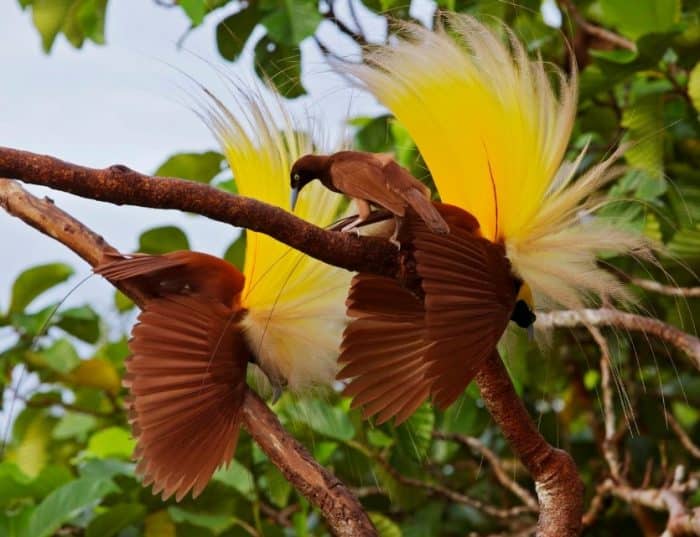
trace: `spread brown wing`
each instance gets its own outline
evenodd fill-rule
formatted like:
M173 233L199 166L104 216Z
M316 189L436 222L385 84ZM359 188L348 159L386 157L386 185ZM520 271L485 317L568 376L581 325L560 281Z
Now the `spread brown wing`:
M233 456L240 428L241 408L246 390L246 368L249 356L239 331L235 312L219 303L191 296L170 296L149 301L140 315L129 345L133 355L126 361L127 373L124 384L130 389L129 414L137 444L135 455L138 460L137 473L142 476L146 485L153 484L153 493L162 493L164 499L174 495L178 501L191 490L195 497L203 490L217 467L230 461Z
M378 160L363 158L345 158L333 162L330 168L331 179L336 189L350 197L367 200L386 209L399 216L404 216L408 203L395 190L387 187L384 173Z
M419 222L410 222L411 230L414 237L415 257L425 296L425 320L428 339L435 343L427 349L425 357L428 368L428 376L433 382L431 391L435 404L444 409L460 395L472 379L483 362L493 351L508 323L515 303L515 283L502 247L474 234L473 230L453 225L448 235L433 234Z
M425 337L423 302L393 279L367 274L359 274L354 277L346 304L348 316L353 319L345 330L339 362L343 367L337 375L337 379L352 379L343 393L353 398L352 407L363 406L363 417L377 415L377 424L382 423L394 417L397 424L407 419L430 394L430 382L426 379L427 366L423 356L429 344Z
M177 251L161 255L135 254L130 255L118 254L109 254L104 262L97 266L94 271L112 282L134 279L138 279L140 286L154 296L179 293L198 294L231 306L233 297L243 289L244 277L233 265L219 258L203 253L187 251Z

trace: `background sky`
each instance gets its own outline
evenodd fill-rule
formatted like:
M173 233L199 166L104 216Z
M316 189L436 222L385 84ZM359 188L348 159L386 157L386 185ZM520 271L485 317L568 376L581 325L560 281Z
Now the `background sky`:
M22 12L15 0L0 4L0 67L5 74L0 89L0 145L48 154L83 165L101 167L119 163L150 174L173 152L206 150L217 147L210 133L186 105L186 79L181 70L223 95L221 72L253 82L251 50L247 50L236 65L221 59L215 47L215 25L236 7L217 11L188 36L183 50L177 50L176 42L188 27L188 20L180 9L165 9L148 0L122 0L109 2L106 26L107 46L100 47L88 42L79 51L71 47L63 36L59 36L50 55L44 55L29 12ZM192 248L220 255L238 233L232 227L176 212L114 206L32 186L31 191L54 198L58 206L77 217L121 250L134 251L139 233L154 226L176 224L187 230ZM11 283L24 268L40 263L66 261L76 269L76 276L36 305L60 298L76 282L90 272L88 266L67 249L0 210L0 236L3 246L0 261L0 311L8 306ZM379 108L370 98L346 87L343 81L331 73L309 39L305 45L304 79L314 78L310 96L299 99L291 105L293 112L323 118L324 128L338 129L348 115L377 112ZM68 299L69 305L90 300L100 309L107 308L112 298L110 287L95 276ZM364 14L365 29L375 33L382 31L372 16ZM321 27L325 40L340 46L339 38L330 34L330 27Z

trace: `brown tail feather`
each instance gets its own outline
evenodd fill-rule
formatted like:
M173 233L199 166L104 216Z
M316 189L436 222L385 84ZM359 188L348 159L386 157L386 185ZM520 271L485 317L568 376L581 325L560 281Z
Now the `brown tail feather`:
M429 199L417 189L410 189L404 193L404 197L409 204L416 212L425 223L432 233L441 234L446 234L451 231L447 223Z
M238 326L240 313L210 299L192 296L169 296L149 301L140 316L129 345L134 356L128 358L125 385L130 389L129 414L137 444L135 455L139 460L137 471L143 478L145 484L153 484L154 493L162 493L163 499L174 495L178 501L190 491L196 496L203 490L216 468L228 462L233 456L240 426L240 411L246 389L245 375L249 355Z
M115 282L137 278L142 289L153 296L163 296L169 294L197 294L220 302L226 305L233 305L244 284L244 277L233 265L219 258L204 253L187 251L178 251L160 255L134 254L130 255L118 254L110 254L105 262L95 267L94 272L101 275L110 281Z
M380 423L395 417L397 423L403 421L428 397L430 392L425 373L424 354L428 343L425 339L424 312L421 300L392 279L368 274L358 274L353 280L347 301L348 315L354 319L345 330L339 363L345 367L337 374L339 379L352 379L346 387L345 394L354 397L353 406L363 405L365 418L376 414Z

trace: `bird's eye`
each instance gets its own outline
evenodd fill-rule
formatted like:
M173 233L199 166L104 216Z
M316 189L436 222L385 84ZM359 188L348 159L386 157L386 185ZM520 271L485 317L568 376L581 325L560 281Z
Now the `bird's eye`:
M300 175L297 173L295 173L293 177L293 178L295 182L299 182L300 180Z

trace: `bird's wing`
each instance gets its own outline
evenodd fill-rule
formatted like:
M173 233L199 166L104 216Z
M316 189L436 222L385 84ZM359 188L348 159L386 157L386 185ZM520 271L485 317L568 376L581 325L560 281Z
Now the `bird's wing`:
M234 296L242 290L244 282L243 275L231 264L217 257L198 252L186 251L178 251L160 255L136 254L109 254L105 261L93 270L112 282L116 282L136 278L141 287L152 296L160 296L177 293L198 294L218 301L229 306Z
M393 188L388 188L383 170L379 161L375 163L359 158L355 159L347 158L333 162L330 169L331 180L337 189L350 197L364 199L387 209L398 216L404 216L407 203Z
M473 230L454 224L455 220L451 219L452 226L449 235L432 234L421 222L410 222L417 270L425 293L426 326L427 338L434 343L426 350L427 374L433 383L431 391L434 402L441 408L445 408L459 396L473 378L482 363L494 349L509 321L515 302L515 282L510 273L510 267L502 248L475 234Z
M423 302L393 279L369 274L359 274L354 277L347 301L347 314L352 320L346 328L338 362L342 367L337 379L352 379L345 389L345 395L353 397L352 407L363 405L363 417L377 415L377 423L382 423L394 417L397 424L407 419L430 395L430 384L426 379L427 367L424 358L426 349L429 345L425 337Z
M241 416L240 411L246 391L246 371L248 353L236 324L236 312L218 303L191 296L171 296L148 301L135 326L129 346L133 355L126 361L127 373L124 383L130 389L129 414L137 444L135 455L138 460L137 471L143 478L146 485L153 483L154 493L162 493L163 499L174 495L178 501L191 490L196 497L203 490L216 468L228 462L233 456L238 436Z

